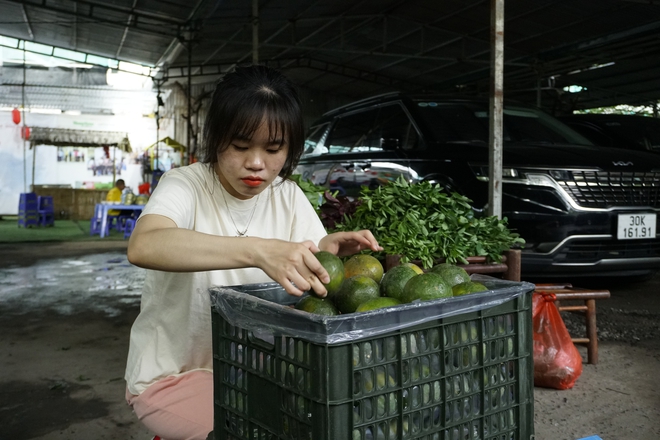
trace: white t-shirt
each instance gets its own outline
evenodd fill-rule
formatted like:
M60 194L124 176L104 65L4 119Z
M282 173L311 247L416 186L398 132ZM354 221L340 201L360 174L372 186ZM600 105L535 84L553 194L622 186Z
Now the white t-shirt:
M212 339L210 299L208 289L212 286L228 286L273 281L260 268L181 273L147 270L141 301L141 310L131 330L126 376L128 390L136 395L161 378L196 370L212 370ZM189 166L173 169L162 176L142 215L157 214L170 218L178 227L221 236L237 236L237 229L243 230L249 224L246 234L255 237L279 239L294 242L310 240L317 244L327 234L313 208L302 191L294 182L278 179L258 196L245 200L236 199L225 191L208 164L195 163ZM232 216L227 211L223 194Z

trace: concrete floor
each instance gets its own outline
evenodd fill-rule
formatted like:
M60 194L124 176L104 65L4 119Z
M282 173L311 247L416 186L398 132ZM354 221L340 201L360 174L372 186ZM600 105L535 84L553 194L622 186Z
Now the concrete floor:
M125 386L123 378L130 326L139 310L140 291L145 272L130 265L125 258L125 242L101 245L85 244L69 245L0 245L0 413L0 440L151 439L151 434L139 424L123 400ZM534 388L536 440L573 440L595 434L606 440L657 440L660 436L660 395L657 391L660 366L660 300L657 295L660 276L644 282L634 283L591 280L603 286L584 286L609 288L613 297L598 304L598 322L601 335L599 365L584 364L584 370L573 389L564 391ZM569 316L565 318L572 332L581 332L581 320ZM587 350L579 348L585 360Z

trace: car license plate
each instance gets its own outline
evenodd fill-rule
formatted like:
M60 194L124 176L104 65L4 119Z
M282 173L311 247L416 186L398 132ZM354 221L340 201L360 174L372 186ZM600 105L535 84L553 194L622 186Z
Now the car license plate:
M638 239L647 239L656 237L656 214L618 214L618 222L617 239L623 240Z

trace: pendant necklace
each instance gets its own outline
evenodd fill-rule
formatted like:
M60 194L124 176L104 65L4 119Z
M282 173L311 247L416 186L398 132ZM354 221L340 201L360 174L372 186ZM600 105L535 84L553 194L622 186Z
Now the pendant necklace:
M223 189L221 189L221 193L226 207L230 217L230 219L236 231L238 237L248 237L246 234L251 222L256 210L258 204L259 198L261 194L258 195L251 213L249 218L247 224L241 232L237 227L232 215L231 210L228 205Z

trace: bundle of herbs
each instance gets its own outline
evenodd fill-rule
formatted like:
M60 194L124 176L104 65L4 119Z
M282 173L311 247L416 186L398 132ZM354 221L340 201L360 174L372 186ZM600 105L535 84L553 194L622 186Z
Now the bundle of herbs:
M445 194L439 185L426 182L411 184L401 177L395 181L372 190L365 187L361 190L360 201L353 214L345 216L343 222L337 224L335 229L344 231L370 229L387 255L401 255L403 261L420 260L425 268L431 268L437 259L444 258L450 263L467 263L467 256L484 256L494 262L500 262L503 251L523 245L525 241L516 233L511 232L507 227L507 218L500 220L493 216L476 217L471 204L471 200L457 193Z
M357 207L360 203L360 199L354 200L345 196L339 196L336 192L330 192L326 187L314 184L313 182L303 179L300 174L293 174L290 179L296 182L312 205L319 216L325 228L330 231L334 230L339 223L343 222L346 216L352 215Z
M324 193L326 192L326 188L322 186L317 185L310 181L302 178L302 175L298 174L294 174L289 177L289 179L295 182L301 189L314 208L317 213L319 214L320 208L325 201Z

